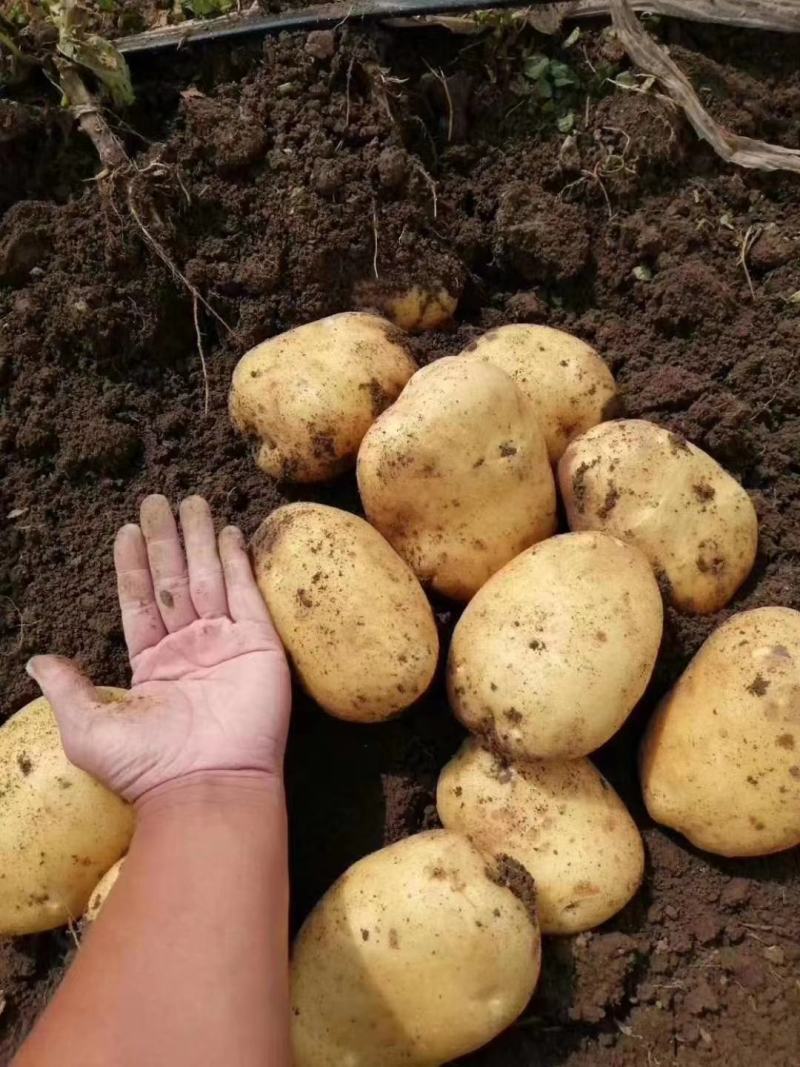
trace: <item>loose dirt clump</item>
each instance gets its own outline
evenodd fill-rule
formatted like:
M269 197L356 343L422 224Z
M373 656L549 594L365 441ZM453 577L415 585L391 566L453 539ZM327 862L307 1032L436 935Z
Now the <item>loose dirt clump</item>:
M609 84L626 66L608 33L588 28L569 50L530 31L505 32L501 24L479 41L430 30L290 36L257 44L194 48L133 64L138 99L120 132L139 167L159 162L135 187L141 219L228 328L200 305L197 318L209 374L207 416L191 295L149 248L122 195L100 193L91 146L68 125L44 84L0 105L0 665L5 716L36 695L22 667L31 653L49 650L76 656L98 682L124 686L128 677L115 600L110 544L147 492L206 494L220 522L239 522L249 537L276 504L306 497L358 511L353 478L311 490L272 484L227 421L227 390L234 363L252 343L313 318L358 306L358 293L436 283L461 296L452 329L411 339L420 363L458 352L483 331L520 319L565 328L598 347L620 382L626 414L653 420L714 454L753 494L762 527L755 572L731 606L713 618L682 617L669 608L663 652L647 697L597 761L644 829L649 860L645 885L627 909L598 932L547 942L541 987L521 1022L489 1048L464 1060L471 1067L681 1067L724 1062L731 1067L794 1067L800 1042L800 870L796 853L736 863L704 855L647 821L636 780L636 750L646 718L714 627L734 611L775 603L800 609L800 396L797 363L800 346L800 213L797 178L740 171L721 163L660 98ZM394 722L368 728L333 720L298 698L288 763L295 925L348 863L383 844L435 825L435 778L462 738L438 684L422 707ZM800 91L796 40L665 22L661 31L717 119L741 132L800 146ZM0 1062L4 1065L63 970L70 939L58 932L0 946ZM571 67L579 85L547 110L524 77L525 57L545 51ZM444 644L459 611L444 601L435 605Z

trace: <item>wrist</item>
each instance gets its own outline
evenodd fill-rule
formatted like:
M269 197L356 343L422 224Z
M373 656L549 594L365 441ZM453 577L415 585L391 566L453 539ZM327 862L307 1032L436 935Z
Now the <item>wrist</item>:
M192 772L159 785L142 794L134 803L138 823L169 811L180 811L184 813L191 809L216 810L229 810L237 808L262 808L267 803L277 800L284 804L284 787L282 777L257 770L239 771L203 771Z

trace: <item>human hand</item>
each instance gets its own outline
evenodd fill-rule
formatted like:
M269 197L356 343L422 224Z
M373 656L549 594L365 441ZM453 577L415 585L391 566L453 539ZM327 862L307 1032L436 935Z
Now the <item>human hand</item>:
M72 661L54 655L34 656L27 669L53 707L68 759L132 803L159 786L209 772L242 772L280 779L291 703L290 675L284 651L255 581L241 531L234 527L224 529L216 540L209 505L199 495L183 501L179 510L186 552L181 547L176 523L165 496L148 496L141 506L141 527L127 524L118 531L114 551L122 620L133 672L132 687L124 702L102 703L94 686Z

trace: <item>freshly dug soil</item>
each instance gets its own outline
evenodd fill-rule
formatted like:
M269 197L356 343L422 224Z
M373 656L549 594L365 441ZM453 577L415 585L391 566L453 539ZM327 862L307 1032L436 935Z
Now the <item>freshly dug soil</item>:
M353 478L311 491L273 485L259 472L227 421L226 392L234 362L248 346L268 335L330 312L368 305L378 290L411 283L448 287L461 298L453 329L413 340L421 362L456 352L482 331L509 321L545 322L574 332L599 347L621 384L626 410L684 434L722 462L752 492L761 519L761 546L753 575L730 607L713 619L669 616L662 656L646 699L598 760L641 824L649 853L646 884L625 912L597 932L547 943L541 988L522 1020L492 1046L464 1060L472 1067L664 1067L669 1064L794 1065L800 1045L800 869L797 853L743 862L716 860L648 822L636 783L635 750L648 714L714 626L734 610L776 603L800 609L800 184L795 176L753 174L721 164L659 97L616 88L605 80L626 68L617 43L597 26L568 49L499 21L485 39L457 38L440 31L351 32L187 51L133 65L138 98L122 132L143 171L132 184L88 182L97 169L90 145L65 123L44 83L17 102L0 99L0 315L0 663L4 717L36 695L22 668L31 653L49 650L76 656L99 682L124 686L128 677L116 608L110 548L115 528L133 518L144 493L206 494L221 522L238 522L249 535L274 505L305 496L357 510ZM298 697L288 765L295 923L350 862L387 842L435 824L434 779L462 736L438 684L423 706L387 726L361 727L334 721ZM737 131L800 147L798 40L664 23L660 30L718 118ZM0 945L0 1063L5 1063L58 978L72 941L62 932ZM542 50L568 64L578 80L549 112L524 76L525 57ZM229 326L197 307L210 386L208 413L188 290L152 252L144 229ZM436 603L444 639L458 616L452 604Z

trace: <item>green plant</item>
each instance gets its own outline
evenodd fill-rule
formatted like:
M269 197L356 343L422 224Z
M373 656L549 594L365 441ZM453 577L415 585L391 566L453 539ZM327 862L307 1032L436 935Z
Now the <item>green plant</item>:
M236 0L182 0L183 6L190 14L198 18L211 18L226 14L233 10L236 6Z

